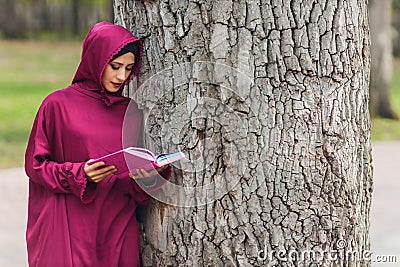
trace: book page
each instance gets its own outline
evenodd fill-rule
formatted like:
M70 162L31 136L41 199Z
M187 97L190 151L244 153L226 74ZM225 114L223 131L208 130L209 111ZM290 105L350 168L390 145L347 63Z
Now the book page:
M146 149L142 148L134 147L129 147L131 148L124 149L124 151L130 154L135 155L142 158L152 161L156 161L156 158L152 152Z
M185 155L181 152L177 152L175 153L164 155L160 155L157 159L156 161L159 166L162 166L167 164L172 163L181 159L185 158Z

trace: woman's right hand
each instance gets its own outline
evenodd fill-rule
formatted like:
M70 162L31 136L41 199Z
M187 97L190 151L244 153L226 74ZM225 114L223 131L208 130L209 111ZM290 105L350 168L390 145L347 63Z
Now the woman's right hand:
M97 183L101 181L109 175L113 173L118 170L113 166L103 166L106 164L103 162L97 162L91 165L85 164L84 171L88 180Z

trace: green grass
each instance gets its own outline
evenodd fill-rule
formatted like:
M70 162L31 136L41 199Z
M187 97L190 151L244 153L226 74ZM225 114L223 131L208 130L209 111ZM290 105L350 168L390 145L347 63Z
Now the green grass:
M391 100L394 108L398 115L400 116L400 59L397 59L394 63L394 69L392 83Z
M54 42L22 42L0 41L0 83L1 87L0 108L0 168L19 167L23 165L23 157L27 141L36 112L43 98L52 91L67 86L71 81L79 61L81 46L80 42L70 42L66 43Z

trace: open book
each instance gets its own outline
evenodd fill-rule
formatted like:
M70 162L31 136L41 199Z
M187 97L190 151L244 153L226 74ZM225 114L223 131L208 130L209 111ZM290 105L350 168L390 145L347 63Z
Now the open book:
M122 173L124 176L128 176L129 172L136 175L136 169L142 169L149 170L163 166L172 163L181 159L185 158L185 156L182 152L178 152L169 154L162 154L156 157L152 152L147 149L138 147L129 147L119 151L109 154L93 160L87 163L89 165L99 162L104 161L106 166L114 165L118 169L114 174L120 177Z

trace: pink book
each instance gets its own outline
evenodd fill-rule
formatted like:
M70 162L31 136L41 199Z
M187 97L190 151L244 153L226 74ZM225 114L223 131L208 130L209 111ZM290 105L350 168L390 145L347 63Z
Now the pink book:
M185 158L185 156L182 152L178 152L169 154L163 154L156 156L150 151L144 148L134 147L129 147L119 151L109 154L93 160L87 163L89 165L99 162L104 161L106 166L114 165L118 169L114 174L118 176L128 176L129 172L136 175L136 169L144 169L149 170L166 165Z

